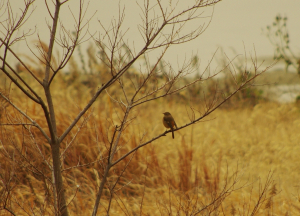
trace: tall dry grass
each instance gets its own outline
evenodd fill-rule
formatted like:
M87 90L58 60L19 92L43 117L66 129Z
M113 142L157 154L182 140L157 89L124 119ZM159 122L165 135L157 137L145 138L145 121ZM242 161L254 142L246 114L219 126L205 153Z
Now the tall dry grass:
M110 207L110 215L268 215L299 215L299 193L298 189L299 169L299 147L300 133L299 107L292 105L282 105L270 103L262 103L250 108L234 109L220 109L203 122L176 132L174 141L169 135L139 150L132 156L119 163L110 174L99 213L104 216ZM35 128L16 126L2 126L0 130L1 150L1 206L9 195L8 205L18 215L34 214L41 215L52 215L54 210L52 206L53 198L50 184L51 172L42 159L42 154L51 164L50 147ZM65 153L63 158L64 182L72 215L87 215L91 214L97 189L99 184L114 127L118 124L120 111L109 97L103 97L99 101L71 133L77 138L67 137L60 150ZM122 137L120 148L115 156L117 158L139 144L140 139L145 140L165 130L161 121L163 111L170 111L179 126L189 121L185 106L173 100L153 102L145 107L137 108L133 114L135 118L127 128ZM80 105L89 93L82 91L78 101L73 100L74 91L70 88L65 95L55 91L57 120L59 133L64 130L80 109ZM13 101L29 113L40 125L44 126L41 110L29 101L20 97L20 101ZM1 122L16 121L23 117L8 106L2 113ZM6 211L2 210L0 215L11 215ZM111 194L110 191L114 186L116 193ZM32 131L33 136L29 134L28 130Z

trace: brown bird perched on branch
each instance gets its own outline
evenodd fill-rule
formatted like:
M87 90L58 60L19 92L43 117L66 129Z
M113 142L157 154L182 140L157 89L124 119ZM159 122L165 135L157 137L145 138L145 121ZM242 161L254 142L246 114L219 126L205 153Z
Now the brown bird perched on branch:
M176 122L175 121L171 114L168 112L163 113L164 115L163 119L163 123L166 128L171 128L172 133L172 137L174 140L174 125L177 128Z

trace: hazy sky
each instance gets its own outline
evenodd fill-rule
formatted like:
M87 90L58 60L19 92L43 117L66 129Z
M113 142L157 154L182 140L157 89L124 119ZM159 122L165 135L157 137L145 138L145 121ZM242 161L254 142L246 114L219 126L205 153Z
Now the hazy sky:
M188 58L193 54L197 53L203 66L208 62L217 48L222 47L229 57L233 57L232 47L238 54L244 54L246 48L247 53L253 53L254 46L258 57L269 56L273 56L274 50L266 36L262 33L262 29L273 22L277 14L286 15L288 18L288 27L292 48L296 54L300 55L300 45L299 41L300 35L300 1L292 0L287 1L279 0L223 0L213 8L211 7L203 10L203 16L209 16L214 8L213 17L209 26L203 34L195 40L186 44L173 47L165 58L173 64L180 63L185 56ZM108 26L112 18L117 18L118 14L118 5L119 1L111 0L93 0L89 1L85 1L85 5L90 4L87 13L87 18L96 12L89 27L91 33L97 32L101 29L97 20L101 20L104 25ZM138 33L137 29L137 25L140 20L140 16L141 12L136 2L143 4L144 1L120 0L122 7L125 6L125 15L124 30L129 29L125 37L129 43L133 43L137 46L142 43L141 37ZM43 1L40 0L35 3L36 8L33 13L26 27L31 28L37 27L37 31L41 36L44 41L48 43L46 21L50 21L49 17L45 18L46 8ZM68 7L73 10L75 15L78 8L78 0L70 0L70 5L65 5L61 13L61 21L72 30L72 21L73 19ZM9 0L14 8L21 8L23 4L23 0ZM199 24L208 24L208 19L204 19L188 27L192 28ZM21 44L14 47L20 52L26 50ZM185 1L179 1L179 5L187 3ZM47 0L50 4L52 2Z

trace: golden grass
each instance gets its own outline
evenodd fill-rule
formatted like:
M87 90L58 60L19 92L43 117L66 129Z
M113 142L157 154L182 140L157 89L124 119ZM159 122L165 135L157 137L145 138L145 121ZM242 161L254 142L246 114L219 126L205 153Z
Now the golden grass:
M236 176L239 181L234 187L239 189L227 194L220 207L214 211L216 215L251 215L259 196L259 189L263 187L268 176L273 173L264 202L256 215L299 215L299 193L298 186L300 177L299 166L300 116L299 108L294 105L289 105L270 103L261 103L252 108L234 109L219 109L203 122L176 132L174 141L170 133L136 152L116 187L118 191L114 194L111 206L111 215L178 215L188 215L195 209L200 209L211 201L214 196L221 192L225 182L230 186ZM66 190L71 215L90 215L93 209L94 202L100 180L97 173L103 171L102 163L94 163L83 167L67 169L75 165L91 163L106 156L110 138L115 125L120 123L118 116L121 110L113 109L114 103L107 98L103 98L93 108L89 122L81 128L79 134L65 154L63 167ZM50 198L46 200L46 191L51 189L48 182L39 175L28 171L33 168L20 153L30 159L32 164L51 178L51 173L39 154L31 137L23 127L2 126L0 137L2 143L0 159L1 163L1 179L7 183L13 171L16 177L10 183L12 190L9 205L17 215L26 215L24 211L47 215L53 214L52 201L52 191L48 191ZM132 115L137 117L126 130L121 139L120 148L115 157L116 159L138 144L144 133L144 141L161 133L165 130L162 124L162 112L171 111L179 127L189 121L185 106L172 101L167 103L162 100L146 106L135 109ZM78 112L85 100L72 101L67 94L58 96L56 103L56 113L59 133L61 134ZM40 108L29 102L19 101L18 105L27 110L37 122L46 128ZM47 160L51 162L50 147L36 129L32 128L36 141ZM109 176L108 183L112 186L130 158L129 156L112 170ZM108 189L105 189L98 216L105 214L110 194ZM4 116L23 118L15 111L8 109ZM73 138L69 135L62 145L62 152ZM5 156L6 152L14 156L14 161ZM198 215L206 215L213 207L209 210L205 210ZM4 195L5 189L1 183L0 188ZM0 215L9 215L9 212L2 211ZM1 195L1 207L5 196ZM71 134L76 134L76 127Z

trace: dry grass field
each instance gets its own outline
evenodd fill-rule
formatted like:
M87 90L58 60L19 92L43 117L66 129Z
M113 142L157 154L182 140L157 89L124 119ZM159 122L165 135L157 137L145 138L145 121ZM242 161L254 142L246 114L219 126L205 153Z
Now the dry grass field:
M106 190L97 215L106 215L106 210L110 204L110 215L300 215L300 191L299 187L300 171L299 149L300 133L300 108L293 104L285 105L273 103L261 103L251 107L219 109L200 123L176 132L174 141L170 134L138 150L132 157L130 156L115 166L109 176ZM70 135L64 142L60 152L66 151L63 160L64 183L66 186L70 215L91 215L99 182L97 171L102 172L102 164L105 160L108 144L107 135L111 136L114 125L118 124L118 109L113 109L113 101L105 96L94 105L92 111L86 115L87 122L81 121L71 134L75 136L77 129L81 129L73 142ZM1 206L5 198L4 182L15 176L9 184L11 192L9 205L17 215L52 215L52 194L46 182L32 167L36 167L50 177L51 172L42 160L41 155L45 155L46 160L51 164L50 147L41 136L38 131L33 128L34 139L27 134L25 129L19 126L2 126L0 130L1 152L0 158L1 164ZM162 122L163 112L168 111L172 113L179 127L189 122L186 106L182 103L161 100L136 109L131 116L135 118L123 134L120 148L115 156L116 159L143 141L147 140L165 131ZM56 110L59 134L60 134L79 111L80 105L84 101L85 95L76 101L69 99L71 95L56 93ZM45 127L40 109L28 100L13 101L24 109L41 125ZM8 108L1 118L4 123L6 118L13 119L23 118L15 111ZM108 187L113 187L115 180L119 180L111 202ZM0 215L10 215L8 211L1 210ZM42 154L35 149L36 144L40 147Z
M201 36L210 25L215 12L204 8L211 8L221 0L195 1L190 2L152 1L137 2L137 8L124 9L127 3L120 3L109 13L100 13L103 18L88 10L89 2L78 1L77 6L69 4L68 0L47 2L39 4L29 0L17 7L10 0L0 1L1 18L0 37L0 185L0 216L38 215L43 216L123 216L209 216L251 216L300 215L300 164L299 160L300 122L300 73L299 62L291 50L286 25L287 18L277 15L272 27L267 26L266 36L276 48L275 57L268 65L257 58L255 47L249 52L244 45L244 57L233 49L234 56L227 55L222 48L216 50L208 61L202 60L187 46L177 51L171 47L188 43ZM161 124L164 112L170 112L177 122L175 137ZM273 68L277 62L282 59L286 72L291 64L298 73L289 74ZM166 60L174 54L188 50L190 54L178 55L177 62ZM270 101L293 102L289 104L281 104ZM35 16L46 21L42 25ZM199 42L194 41L193 50ZM131 18L125 19L126 12ZM94 27L94 18L98 27ZM217 60L217 67L212 63ZM271 34L275 34L274 42Z

